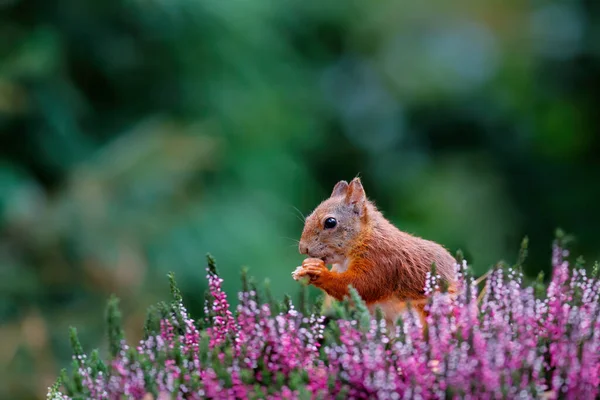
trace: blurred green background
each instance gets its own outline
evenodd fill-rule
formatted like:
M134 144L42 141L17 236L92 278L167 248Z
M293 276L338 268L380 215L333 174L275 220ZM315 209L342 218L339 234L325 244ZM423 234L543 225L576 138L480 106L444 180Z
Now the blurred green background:
M70 357L67 328L76 325L87 350L103 345L103 309L110 292L121 296L129 340L139 340L146 307L168 295L166 272L174 270L193 314L200 315L203 301L205 253L216 255L229 294L239 290L239 268L246 265L259 282L269 278L276 297L299 290L289 273L302 261L295 244L303 226L298 213L306 214L328 194L336 181L361 175L368 194L398 227L465 252L479 274L500 258L513 262L523 235L532 239L527 274L548 270L551 239L557 226L576 234L575 251L590 260L600 258L600 179L598 105L600 101L600 1L400 1L148 0L0 0L0 398L40 398Z

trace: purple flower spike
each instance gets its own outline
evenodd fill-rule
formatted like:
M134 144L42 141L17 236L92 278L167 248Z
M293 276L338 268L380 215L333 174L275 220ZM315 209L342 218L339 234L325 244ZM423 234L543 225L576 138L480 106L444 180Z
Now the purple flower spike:
M600 397L600 280L583 269L572 269L567 261L568 253L555 244L552 257L553 275L547 290L526 286L520 270L500 265L491 271L484 282L479 284L468 274L466 263L457 264L458 290L456 294L442 293L438 276L430 273L423 285L428 296L426 327L415 313L407 312L392 330L382 320L354 317L358 311L348 308L339 314L350 318L332 318L326 325L326 318L318 314L303 315L288 301L283 312L278 312L268 304L261 304L254 288L240 293L234 317L222 287L222 280L214 270L207 273L210 297L206 305L205 329L199 329L178 297L168 314L157 323L157 329L132 349L123 340L119 352L106 367L100 364L96 355L88 358L79 351L74 359L74 377L66 382L69 396L52 387L48 399L63 400L72 398L161 400L166 399L224 399L247 398L284 399L403 399L408 398L431 399L557 398L574 399L591 399Z

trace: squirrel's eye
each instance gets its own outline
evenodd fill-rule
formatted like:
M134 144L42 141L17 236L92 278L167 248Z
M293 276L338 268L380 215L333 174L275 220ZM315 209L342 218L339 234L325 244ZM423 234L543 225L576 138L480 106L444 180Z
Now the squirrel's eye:
M337 225L337 221L335 218L329 217L331 218L327 218L324 223L324 227L327 229L331 229L335 227Z

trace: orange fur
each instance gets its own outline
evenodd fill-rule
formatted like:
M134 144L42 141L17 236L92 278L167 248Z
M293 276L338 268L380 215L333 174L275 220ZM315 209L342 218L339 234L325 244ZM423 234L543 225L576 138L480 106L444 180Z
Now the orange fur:
M310 283L321 289L334 299L341 300L349 294L348 288L351 284L358 292L371 310L381 306L388 321L394 321L405 308L407 300L414 304L423 303L426 274L435 262L439 276L448 283L452 292L454 281L454 259L447 250L437 243L417 237L401 231L388 221L366 196L359 179L355 178L349 185L344 181L339 182L335 187L330 198L322 202L306 220L299 246L300 252L309 256L295 272L294 277L310 276ZM336 218L337 224L334 229L325 229L324 222L328 218ZM416 305L415 309L424 317L423 305ZM326 263L334 264L332 270L327 269Z

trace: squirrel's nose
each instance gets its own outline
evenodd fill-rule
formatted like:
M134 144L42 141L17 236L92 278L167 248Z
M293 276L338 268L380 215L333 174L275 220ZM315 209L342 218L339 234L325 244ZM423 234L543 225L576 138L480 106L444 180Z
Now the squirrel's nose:
M299 252L302 254L308 254L308 246L303 243L299 243Z

